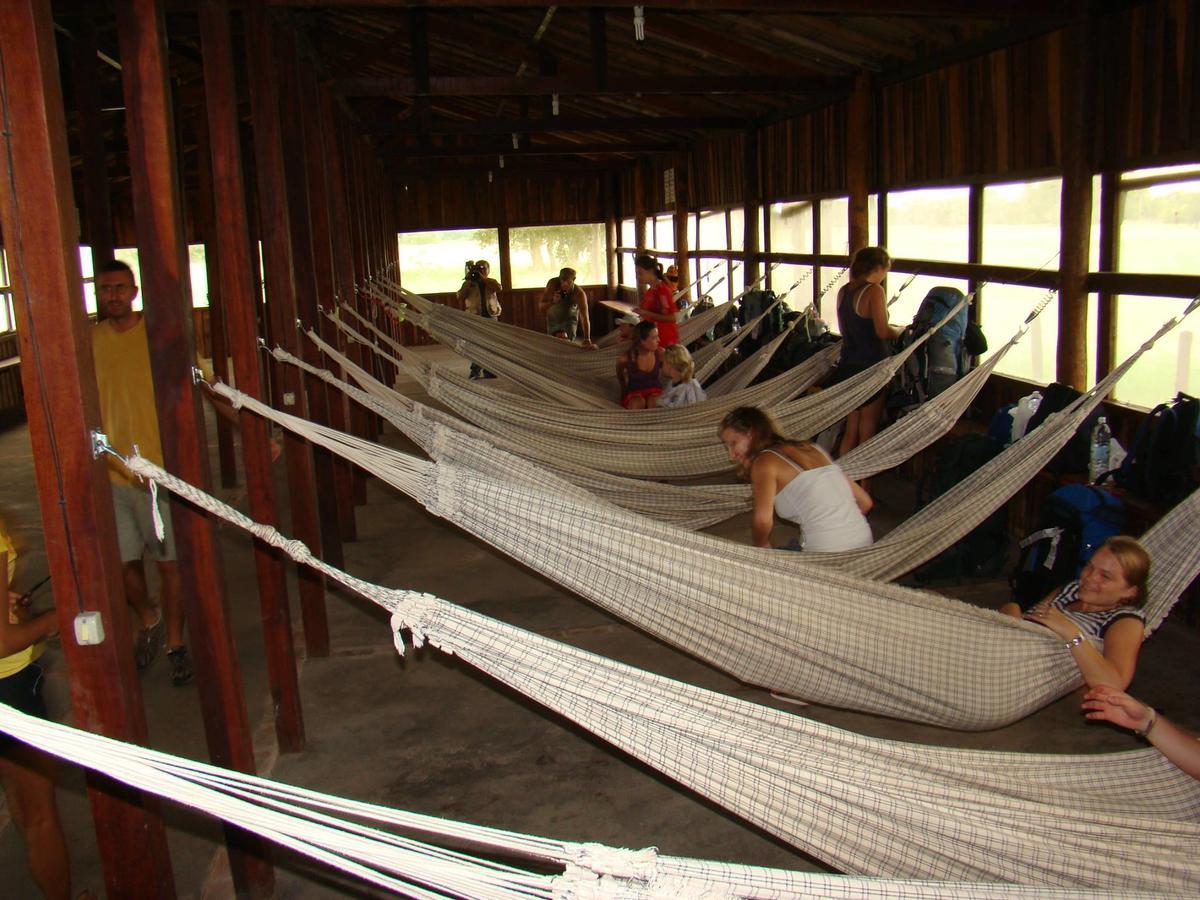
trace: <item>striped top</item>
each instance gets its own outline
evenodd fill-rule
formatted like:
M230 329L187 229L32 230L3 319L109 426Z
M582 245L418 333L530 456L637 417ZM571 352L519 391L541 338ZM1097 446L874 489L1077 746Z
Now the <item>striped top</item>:
M1066 584L1051 602L1051 606L1058 609L1080 627L1081 630L1091 643L1101 650L1103 649L1104 635L1108 628L1119 619L1130 617L1145 622L1145 616L1141 609L1130 606L1119 606L1107 610L1082 612L1065 608L1070 604L1079 599L1080 582L1076 580Z

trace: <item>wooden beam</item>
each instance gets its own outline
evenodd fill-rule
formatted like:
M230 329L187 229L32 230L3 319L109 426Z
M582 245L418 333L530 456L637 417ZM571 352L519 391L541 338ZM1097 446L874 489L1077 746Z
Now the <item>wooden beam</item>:
M1099 239L1099 269L1103 272L1115 271L1119 248L1119 207L1117 201L1119 179L1113 172L1106 172L1101 175ZM1118 317L1116 294L1110 291L1100 291L1098 298L1097 323L1097 358L1096 373L1097 379L1105 377L1116 366L1116 334ZM1095 281L1089 277L1089 288Z
M230 383L228 340L226 335L225 304L221 287L220 264L221 248L217 233L208 119L202 115L195 120L198 149L198 184L196 211L196 229L205 252L209 332L211 342L213 371L216 378L226 384ZM216 417L217 453L221 487L231 490L237 486L236 457L232 425L223 415Z
M642 130L664 132L686 130L708 131L746 128L753 122L752 118L733 116L665 116L567 117L464 120L435 119L421 129L413 122L369 124L366 133L379 137L422 134L471 135L552 134L575 132Z
M747 288L760 277L761 269L758 257L761 244L762 210L758 129L749 128L744 133L744 148L743 163L744 171L742 204L744 229L743 287Z
M1086 290L1111 294L1189 298L1200 295L1200 276L1194 275L1124 273L1119 272L1095 272L1086 279Z
M730 75L722 76L657 76L649 79L633 77L609 78L603 88L590 77L536 76L433 76L426 91L415 77L371 77L337 78L330 82L334 91L343 96L549 96L556 93L560 95L735 94L822 94L847 88L848 82L844 79L827 76L807 76L803 77Z
M101 76L94 28L89 23L75 30L75 38L71 43L72 80L74 89L82 166L83 208L86 225L85 231L91 250L94 273L114 258L114 241L110 203L104 120L100 95Z
M1056 379L1083 391L1087 383L1087 288L1092 201L1092 180L1089 159L1092 117L1086 112L1092 76L1090 44L1094 37L1088 20L1079 20L1068 26L1063 35L1063 57L1061 70L1062 166L1060 245L1060 286L1058 302L1058 336L1056 366Z
M4 77L0 84L0 109L5 130L0 158L0 221L13 280L14 308L22 358L20 373L25 394L34 469L49 568L55 577L56 608L77 726L118 739L145 745L147 728L136 670L106 463L92 457L90 432L100 424L100 411L81 287L65 118L51 10L49 0L13 0L0 4L0 34L4 35ZM107 895L174 898L175 892L165 832L156 802L107 778L87 775L88 794ZM78 612L98 612L108 638L99 644L84 646L75 642L73 622Z
M674 245L676 252L675 262L680 285L691 286L691 280L689 251L688 216L690 204L689 199L688 155L684 152L675 160L675 206L673 212ZM699 300L699 295L692 295L690 299L694 303Z
M589 34L591 50L591 59L595 83L602 88L606 87L608 82L608 52L607 45L606 14L603 8L595 7L589 9Z
M629 154L672 154L680 152L681 144L664 142L639 143L606 142L602 143L572 144L564 143L524 145L514 150L510 144L497 143L486 146L475 145L456 147L392 147L380 153L390 159L498 157L502 155L507 159L511 157Z
M639 4L650 10L679 11L681 6L691 11L749 11L766 13L895 16L998 18L1046 15L1046 5L1032 0L999 0L985 4L964 4L956 0L687 0L682 4L677 0L598 0L565 0L554 5L566 9L592 8L629 9ZM296 8L389 8L422 6L440 8L488 8L505 9L531 6L530 0L268 0L270 6ZM1073 15L1087 9L1087 0L1063 0L1056 8Z
M319 315L317 289L317 256L322 254L327 268L329 264L328 243L323 249L316 246L306 160L306 143L303 120L306 111L316 100L302 97L294 42L290 29L276 21L275 41L279 94L280 135L289 152L284 155L284 175L292 250L297 318L301 329L316 328ZM333 453L326 448L314 446L312 450L318 517L321 533L322 559L339 568L344 567ZM306 649L312 656L325 657L329 652L329 633L325 606L323 602L302 608ZM326 384L320 379L306 372L302 377L306 393L308 418L326 428L331 424ZM321 365L320 353L311 342L296 335L297 354L313 365Z
M279 100L273 35L263 0L246 0L242 10L254 132L255 165L260 225L271 336L282 347L299 356L296 328L296 292L279 115ZM316 507L312 461L308 443L285 431L284 449L293 532L315 553L320 554L320 531ZM299 372L295 367L272 364L272 402L278 407L305 417L307 406ZM299 752L305 744L300 702L297 696L287 710L277 710L277 730L282 752ZM297 567L301 607L309 606L309 616L320 616L312 610L324 606L324 579L306 567Z
M875 144L870 113L871 105L871 85L867 75L862 74L857 77L847 107L846 140L844 152L848 198L848 251L851 258L860 249L869 245L869 232L868 186L870 178L868 148Z

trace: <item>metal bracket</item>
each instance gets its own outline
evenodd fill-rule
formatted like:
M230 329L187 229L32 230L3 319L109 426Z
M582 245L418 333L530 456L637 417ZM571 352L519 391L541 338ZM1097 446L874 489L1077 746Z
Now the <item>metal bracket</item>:
M106 434L98 429L94 429L89 432L91 440L91 445L93 458L97 459L106 453L112 452L115 454Z
M197 385L208 382L203 371L200 367L194 366L191 368L193 384Z
M264 350L268 349L268 345L264 337L259 336L256 341L258 348Z

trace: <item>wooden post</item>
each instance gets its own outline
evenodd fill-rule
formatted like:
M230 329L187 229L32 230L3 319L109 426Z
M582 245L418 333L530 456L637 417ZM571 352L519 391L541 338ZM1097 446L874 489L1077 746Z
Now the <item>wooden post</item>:
M157 0L132 0L117 6L117 20L129 139L132 195L137 226L143 302L165 468L204 490L210 489L206 432L192 373L194 364L193 317L172 123L164 17ZM173 500L171 507L178 549L178 564L197 674L197 682L210 757L218 764L244 772L254 772L254 750L224 593L222 562L211 519L190 505ZM241 887L266 897L273 881L264 841L229 826L225 830L233 874Z
M633 205L635 250L642 251L647 249L646 226L646 198L645 175L645 161L639 160L634 163L633 180Z
M314 273L316 278L317 294L312 323L305 323L322 335L330 336L331 325L322 310L333 308L337 291L337 282L334 267L331 202L325 150L322 132L320 94L315 74L315 63L305 58L297 68L300 91L304 99L303 108L310 112L302 118L305 151L304 160L310 201L309 206L312 231ZM346 540L355 540L356 532L353 499L352 466L341 456L333 456L334 482L333 499L337 510L339 536ZM321 381L320 387L325 396L329 425L341 431L347 431L346 397L341 391L330 389ZM304 339L306 359L330 368L340 377L340 367L330 365L310 341Z
M743 267L743 288L747 288L760 277L761 271L759 256L761 243L760 236L762 219L761 186L759 168L759 151L758 132L756 128L750 128L744 132L744 173L743 196L744 246ZM734 293L730 281L730 294Z
M281 139L291 152L284 154L284 174L295 283L296 314L302 329L316 328L318 313L316 257L322 252L316 247L305 157L306 147L302 122L301 95L294 42L286 29L275 23ZM318 515L321 534L322 559L338 568L344 568L334 461L331 450L314 446L312 451ZM302 378L306 393L308 417L318 425L331 425L325 382L306 373ZM305 619L306 649L311 656L324 657L329 653L327 622L311 622ZM296 334L296 353L312 365L321 365L321 354L308 339ZM326 270L330 267L327 243L324 249Z
M680 285L691 285L689 250L688 219L689 202L688 191L688 154L681 154L676 163L675 180L675 203L673 224L677 271ZM693 291L692 303L699 299Z
M847 109L847 139L845 143L845 156L846 178L849 196L848 207L848 253L851 258L860 249L869 244L869 210L868 203L869 181L869 163L868 152L871 144L870 87L868 76L861 74L855 78L854 89L849 98ZM822 253L826 248L818 248Z
M197 137L199 185L197 208L198 230L205 249L205 261L208 291L208 313L214 375L221 382L230 383L224 306L224 297L220 288L220 262L221 248L216 236L217 232L215 219L208 121L204 116L198 116L195 124ZM219 472L222 487L228 489L237 486L236 457L231 423L219 414L216 418Z
M619 239L619 218L617 208L617 173L608 173L604 176L604 190L606 217L605 224L605 248L607 293L608 299L615 300L619 299L619 275L621 263L616 249Z
M82 299L64 108L49 0L10 0L0 5L4 77L0 82L0 220L13 279L14 305L22 357L21 369L42 523L77 726L125 741L146 744L147 729L137 675L115 531L110 484L105 463L92 457L90 432L99 427L100 415L87 320ZM157 802L106 778L88 774L88 793L107 895L172 898L175 893L166 837ZM74 639L73 620L82 611L99 613L107 637L100 645L80 646Z
M82 165L83 203L87 237L91 248L94 273L114 258L114 242L111 215L103 116L99 88L100 83L96 36L93 26L89 22L78 27L71 45L72 78L77 109Z
M1056 372L1057 380L1082 390L1087 386L1087 301L1086 282L1088 266L1092 201L1092 175L1089 163L1091 145L1090 108L1091 60L1090 43L1092 37L1088 18L1078 18L1063 30L1062 91L1061 103L1062 117L1061 140L1062 152L1061 231L1059 314Z
M248 0L242 7L253 123L259 210L269 316L273 339L292 354L299 355L296 325L296 292L280 123L274 34L269 24L264 0ZM321 534L316 507L312 460L308 443L291 432L284 432L284 448L293 533L316 554L321 555ZM328 642L323 576L306 567L297 567L302 618L304 622L306 643L314 641L320 646ZM273 365L273 405L304 418L308 412L299 370L292 366ZM304 748L304 736L298 701L289 715L286 742L280 738L282 752L296 752ZM284 730L280 722L276 732Z
M266 394L257 344L257 245L251 239L243 173L242 151L227 0L201 0L199 11L218 241L223 250L220 291L228 314L229 338L239 390L261 400ZM281 747L296 749L303 746L303 724L284 559L279 552L255 540L254 557L277 739ZM278 521L268 445L269 425L258 416L244 410L239 416L250 515L257 521L272 525Z
M968 262L978 264L983 260L983 187L977 183L969 186L968 205ZM975 299L968 308L969 321L982 322L983 287L978 279L973 278L968 281L968 292L976 292Z
M1101 203L1099 245L1099 271L1115 271L1119 247L1119 208L1117 203L1119 184L1116 175L1111 172L1104 172L1101 177ZM1103 292L1099 294L1097 316L1097 356L1096 376L1099 380L1110 373L1116 364L1117 297L1111 292Z

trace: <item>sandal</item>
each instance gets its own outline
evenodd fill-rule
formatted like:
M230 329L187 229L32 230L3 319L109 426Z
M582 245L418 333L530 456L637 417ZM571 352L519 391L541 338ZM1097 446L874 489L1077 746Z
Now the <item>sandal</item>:
M156 659L161 649L164 639L165 624L160 610L158 620L151 626L139 629L135 644L135 663L139 670L148 668Z

